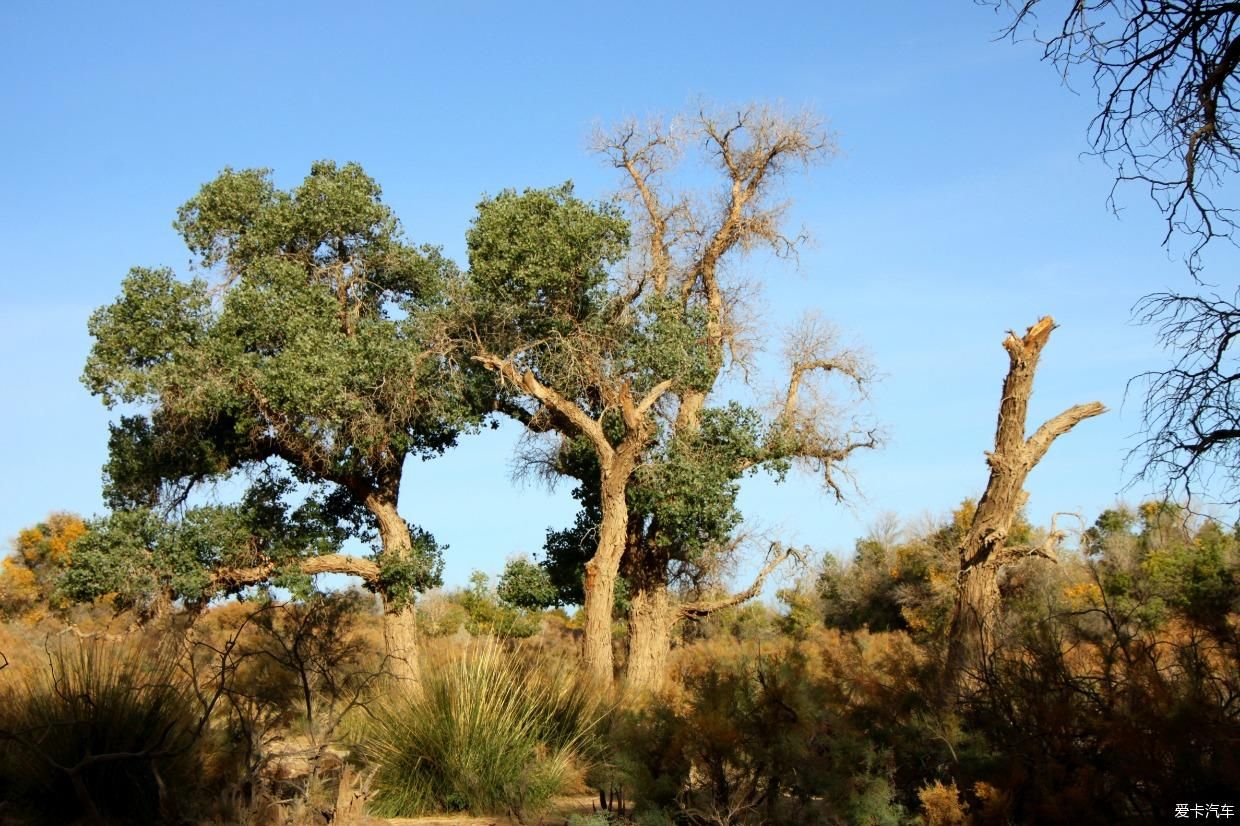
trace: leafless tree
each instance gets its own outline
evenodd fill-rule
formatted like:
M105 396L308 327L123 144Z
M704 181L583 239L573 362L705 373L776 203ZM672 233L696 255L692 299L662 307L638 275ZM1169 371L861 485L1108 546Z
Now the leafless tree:
M1117 167L1116 185L1132 182L1144 186L1166 219L1165 245L1177 234L1191 239L1186 262L1195 281L1204 282L1202 252L1216 238L1235 241L1236 213L1223 194L1240 168L1236 95L1240 90L1240 4L1226 0L1181 0L1175 3L1140 0L1073 0L1064 4L1042 0L981 0L1013 13L1007 34L1017 36L1029 31L1044 47L1044 58L1058 66L1066 79L1078 68L1090 74L1099 101L1088 136L1095 151ZM1235 302L1216 295L1171 293L1148 295L1137 304L1137 318L1158 328L1160 342L1172 353L1172 367L1142 374L1146 437L1129 457L1140 462L1139 476L1165 480L1168 493L1190 496L1217 471L1221 471L1222 499L1232 504L1240 500L1240 439L1230 387L1240 369L1232 343L1237 320ZM1046 12L1053 25L1040 29L1039 12Z
M1240 502L1240 360L1233 344L1240 335L1240 310L1235 299L1229 300L1216 295L1187 295L1162 293L1148 296L1141 305L1142 320L1157 326L1160 343L1177 359L1169 369L1145 373L1136 380L1146 382L1145 439L1140 448L1148 458L1147 468L1162 473L1191 499L1199 488L1210 488L1216 474L1223 476L1219 488L1230 505Z
M1091 73L1100 109L1091 124L1089 136L1094 149L1117 166L1117 184L1131 181L1143 184L1168 220L1164 243L1179 231L1193 238L1189 264L1196 270L1201 250L1215 237L1230 237L1235 228L1234 210L1215 201L1227 178L1240 167L1235 96L1240 56L1240 6L1227 0L1186 0L1182 2L1147 2L1143 0L1081 0L1061 5L1052 16L1054 27L1047 32L1038 28L1037 13L1052 5L1043 0L1004 3L1015 12L1008 32L1015 35L1030 28L1044 47L1044 56L1067 75L1078 66Z
M1002 343L1011 363L1002 387L994 450L986 455L990 471L988 483L959 547L959 587L951 620L945 685L954 691L964 671L993 647L993 631L1000 607L999 574L1003 567L1030 556L1052 557L1064 534L1053 527L1043 544L1036 546L1011 546L1007 541L1014 520L1028 497L1023 487L1028 474L1044 456L1054 441L1085 419L1105 413L1105 408L1099 401L1073 406L1046 421L1030 435L1026 436L1027 411L1040 354L1055 326L1052 317L1044 317L1028 329L1023 337L1011 332Z

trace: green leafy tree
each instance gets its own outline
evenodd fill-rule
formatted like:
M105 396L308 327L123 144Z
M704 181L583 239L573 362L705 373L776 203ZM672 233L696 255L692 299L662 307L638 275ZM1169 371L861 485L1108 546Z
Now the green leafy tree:
M497 596L506 604L525 609L539 609L553 607L559 604L557 589L548 572L545 568L526 559L514 559L506 565L496 589Z
M1092 557L1099 591L1098 600L1137 629L1159 629L1176 616L1198 627L1228 634L1229 615L1240 606L1240 550L1235 533L1226 530L1215 521L1197 519L1183 507L1164 501L1152 501L1142 504L1135 513L1122 507L1104 512L1087 533L1086 549Z
M92 315L89 327L95 341L82 379L108 406L141 404L146 411L113 424L105 478L107 501L127 524L101 533L100 545L77 582L83 595L133 577L119 560L143 558L145 575L187 598L272 581L274 577L335 571L359 576L385 599L387 645L396 663L411 667L415 594L438 580L438 550L430 536L410 526L396 509L407 457L431 457L452 446L460 430L475 421L469 376L453 369L435 345L429 320L442 307L453 268L435 249L410 245L375 183L358 165L317 162L301 185L287 191L276 188L267 170L226 170L180 209L176 226L204 275L185 282L166 269L132 269L118 299ZM239 507L192 511L172 530L147 530L159 509L182 505L195 487L239 473L258 477ZM345 532L378 544L370 560L335 552ZM295 493L306 502L295 508L283 504Z
M548 566L567 597L563 575L581 570L587 670L601 683L612 680L611 622L617 585L624 579L630 596L630 686L646 687L656 680L676 622L735 604L758 592L762 577L740 595L676 604L671 588L678 578L691 585L713 582L720 557L736 547L734 532L741 518L734 505L740 477L761 467L783 472L794 459L815 466L838 493L832 472L855 449L876 444L874 433L845 425L809 398L811 379L837 373L864 387L869 370L858 354L839 350L824 327L809 324L789 341L789 386L770 415L736 403L708 406L708 395L746 347L738 315L743 287L724 278L725 264L757 246L792 255L798 242L780 232L784 206L770 202L774 186L792 167L813 165L830 154L834 144L813 119L751 107L725 116L700 111L681 136L680 126L627 124L599 140L598 149L626 177L625 203L585 204L569 188L504 194L484 201L469 235L471 308L465 338L478 362L495 372L510 395L501 408L535 432L555 435L536 463L550 475L573 478L582 510L570 531L549 534ZM704 205L670 188L666 176L682 142L700 141L723 180L719 201ZM763 575L787 555L777 552Z

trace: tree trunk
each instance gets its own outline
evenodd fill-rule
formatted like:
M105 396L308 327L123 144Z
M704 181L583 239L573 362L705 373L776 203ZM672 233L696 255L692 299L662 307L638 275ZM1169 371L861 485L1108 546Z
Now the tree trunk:
M660 690L665 677L671 646L673 629L680 618L678 607L674 602L665 582L647 582L637 587L632 594L628 616L629 624L628 657L625 692L631 699Z
M990 565L972 567L962 575L953 612L947 659L947 672L950 676L953 687L958 686L967 667L981 662L986 653L994 650L994 632L1000 609L1000 594L998 584L998 567Z
M415 594L396 594L380 590L384 610L383 623L385 646L392 675L399 679L416 681L418 676L416 613L414 607ZM383 555L398 559L406 559L412 550L412 540L408 525L398 512L396 506L396 495L373 494L365 499L366 507L376 518Z
M1055 439L1085 419L1106 412L1100 402L1074 406L1045 422L1032 436L1025 437L1027 411L1040 354L1054 328L1053 318L1046 316L1030 327L1022 338L1010 332L1002 343L1011 361L1002 389L994 449L987 457L990 473L986 490L979 501L968 531L957 548L960 562L959 588L950 626L944 684L947 691L958 691L965 671L993 651L995 626L1000 609L998 579L1001 566L1035 554L1052 558L1051 552L1061 536L1054 530L1043 548L1017 548L1005 544L1014 519L1027 500L1023 486L1030 470L1039 462Z
M393 676L403 680L417 681L418 676L416 611L412 603L397 604L385 597L383 628L386 652L390 659L390 670Z
M629 473L618 472L618 468L605 466L602 471L601 499L602 519L599 529L599 541L595 555L586 563L583 587L585 620L584 663L586 672L594 685L610 689L614 675L614 662L612 646L612 618L614 607L614 591L625 546L628 517L626 490Z

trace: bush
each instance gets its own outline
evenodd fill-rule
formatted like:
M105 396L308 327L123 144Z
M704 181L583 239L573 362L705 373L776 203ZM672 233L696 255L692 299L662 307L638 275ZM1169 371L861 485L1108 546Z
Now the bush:
M591 752L593 733L602 714L598 700L565 671L548 663L538 664L504 651L497 643L490 642L469 647L442 661L422 663L423 683L392 695L374 709L373 719L361 732L363 752L376 767L371 808L379 816L409 816L442 811L467 811L478 814L537 812L578 782L583 758Z
M61 824L83 819L99 822L146 824L174 820L174 807L192 800L202 784L198 746L199 729L192 689L178 673L173 649L161 645L154 653L142 650L137 643L74 638L49 649L47 667L0 690L0 783L8 803L16 807L23 822Z
M916 731L912 701L919 687L913 680L920 665L904 635L856 636L845 645L837 633L759 653L744 647L727 652L708 644L682 653L674 686L660 701L630 712L616 727L613 742L642 811L676 811L679 822L701 825L831 823L899 824L908 816L896 784L895 746L909 741L928 742L924 731ZM879 704L886 713L874 713Z

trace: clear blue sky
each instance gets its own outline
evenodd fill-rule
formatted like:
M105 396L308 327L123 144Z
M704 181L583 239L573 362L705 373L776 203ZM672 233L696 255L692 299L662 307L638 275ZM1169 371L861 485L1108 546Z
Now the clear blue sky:
M185 265L188 257L170 226L176 207L224 167L270 166L284 186L298 182L316 158L359 161L380 182L413 241L437 243L461 261L464 235L480 193L573 180L585 196L604 197L620 182L584 148L593 124L682 108L704 98L723 104L759 100L814 107L836 130L844 155L791 186L792 217L817 239L796 270L755 259L772 323L785 323L814 306L870 351L885 378L873 397L873 412L891 435L887 447L855 464L862 497L839 507L808 477L747 483L742 502L747 515L791 541L846 554L878 512L941 513L982 490L1005 356L999 341L1049 312L1061 323L1044 357L1031 414L1040 420L1074 403L1100 399L1113 410L1061 440L1029 480L1031 518L1079 508L1090 517L1113 502L1128 480L1121 464L1139 426L1139 400L1122 398L1128 377L1162 363L1150 330L1130 324L1130 305L1149 290L1188 284L1182 265L1160 247L1161 220L1139 191L1121 192L1122 220L1106 211L1111 171L1082 154L1093 97L1084 77L1078 95L1063 87L1034 45L995 40L1003 20L984 7L960 2L722 4L378 3L6 3L0 14L0 154L0 248L5 250L0 298L0 456L0 536L8 538L53 510L97 513L108 414L77 382L90 343L84 325L90 310L113 299L124 274L133 265ZM449 545L446 580L464 584L472 568L498 572L507 556L539 549L546 527L567 525L574 509L567 491L515 486L509 477L517 432L509 427L472 439L443 459L409 468L400 506Z

